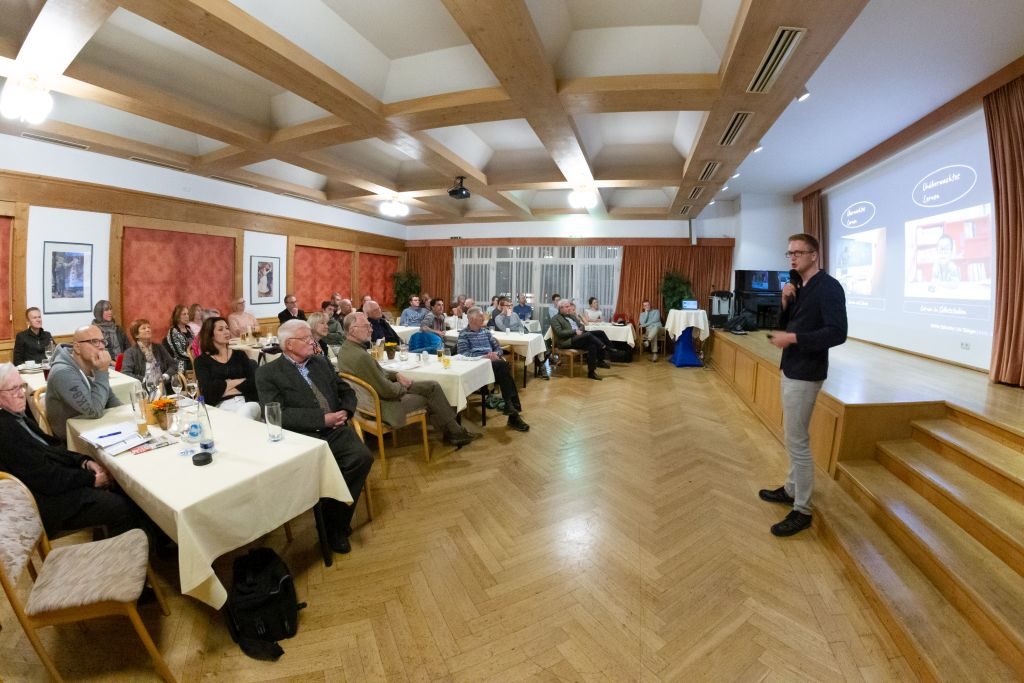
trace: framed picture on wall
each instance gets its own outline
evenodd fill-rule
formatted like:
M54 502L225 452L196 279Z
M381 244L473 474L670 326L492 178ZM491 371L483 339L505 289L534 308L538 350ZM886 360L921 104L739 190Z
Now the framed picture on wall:
M280 303L281 299L280 288L280 257L250 256L250 291L249 300L250 304L271 304Z
M43 286L43 314L58 313L91 312L93 307L92 288L93 245L89 244L44 241Z

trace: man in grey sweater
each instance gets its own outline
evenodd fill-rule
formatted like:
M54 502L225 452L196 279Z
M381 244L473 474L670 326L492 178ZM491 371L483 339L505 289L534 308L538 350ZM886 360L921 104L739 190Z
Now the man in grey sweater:
M47 418L55 437L62 442L66 441L66 423L68 419L81 416L92 419L100 418L106 409L121 405L111 389L109 382L110 357L106 350L103 335L97 327L90 325L78 329L74 334L71 352L64 348L57 348L48 378L45 401Z

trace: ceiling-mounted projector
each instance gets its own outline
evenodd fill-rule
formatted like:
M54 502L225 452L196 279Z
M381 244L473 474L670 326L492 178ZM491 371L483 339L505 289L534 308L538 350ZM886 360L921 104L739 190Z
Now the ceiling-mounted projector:
M469 190L464 187L465 176L459 176L455 178L457 183L448 189L448 194L452 199L462 200L470 198L471 194Z

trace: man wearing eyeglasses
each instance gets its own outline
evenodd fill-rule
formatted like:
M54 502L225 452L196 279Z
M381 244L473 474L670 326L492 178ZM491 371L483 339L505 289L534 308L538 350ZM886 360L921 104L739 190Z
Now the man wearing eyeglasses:
M291 320L281 325L277 333L283 356L257 369L256 381L261 405L273 402L281 404L282 426L286 429L326 440L353 498L351 506L329 498L321 498L328 542L333 552L350 553L351 522L355 508L373 463L373 457L348 422L356 411L356 396L352 388L339 378L326 357L314 353L316 342L307 321Z
M78 329L74 334L71 352L61 346L55 353L47 383L45 401L47 418L55 437L63 443L66 439L66 423L69 418L80 417L95 419L101 417L107 409L121 404L112 391L109 382L109 371L111 360L102 334L98 327L90 325Z
M790 471L785 485L776 489L758 491L761 500L793 506L786 518L771 527L772 535L789 536L810 527L812 522L811 497L813 491L814 463L810 448L809 425L817 395L827 375L829 348L845 343L848 328L844 290L838 281L819 268L819 243L815 237L803 233L790 236L786 255L792 268L790 281L783 288L781 305L782 311L779 322L784 331L776 331L768 335L771 343L782 350L781 369L781 393L783 406L785 442L790 461Z
M121 493L110 490L113 480L102 465L79 454L68 451L55 439L44 433L26 408L26 389L19 374L11 363L0 364L0 443L0 469L20 479L34 495L46 532L51 535L63 531L106 525L111 537L138 526L142 518L133 504Z

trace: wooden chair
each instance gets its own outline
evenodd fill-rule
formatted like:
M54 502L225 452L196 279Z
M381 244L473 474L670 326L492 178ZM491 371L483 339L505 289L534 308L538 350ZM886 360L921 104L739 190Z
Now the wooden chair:
M127 616L151 657L158 673L165 681L174 682L174 677L141 620L135 605L148 578L163 614L170 615L169 609L148 565L148 543L144 532L136 529L103 541L51 548L34 499L26 487L16 478L0 471L0 580L14 613L43 664L54 680L62 681L59 671L43 647L35 630L41 627L115 615ZM17 582L36 549L43 561L37 576L32 576L33 586L26 603L22 602L16 589Z
M575 377L575 362L578 357L582 362L586 357L586 352L582 350L569 348L561 348L556 350L560 357L568 359L569 365L570 378Z
M659 349L658 353L666 356L667 332L664 326L662 326L657 336L657 344ZM643 353L644 348L643 344L646 337L646 332L647 326L638 326L637 345L636 346L638 353Z
M402 425L393 426L385 424L381 416L381 408L379 396L370 385L354 375L342 372L338 375L351 385L357 396L357 413L356 420L364 431L368 431L377 437L379 451L381 458L384 478L388 478L388 468L383 436L389 433L394 434L398 429L419 423L421 427L425 457L428 464L430 460L430 451L427 428L426 409L421 409L409 412L406 416L406 422Z
M37 418L37 422L40 428L48 435L53 436L52 428L49 425L45 409L45 400L46 386L43 385L32 392L32 400Z

